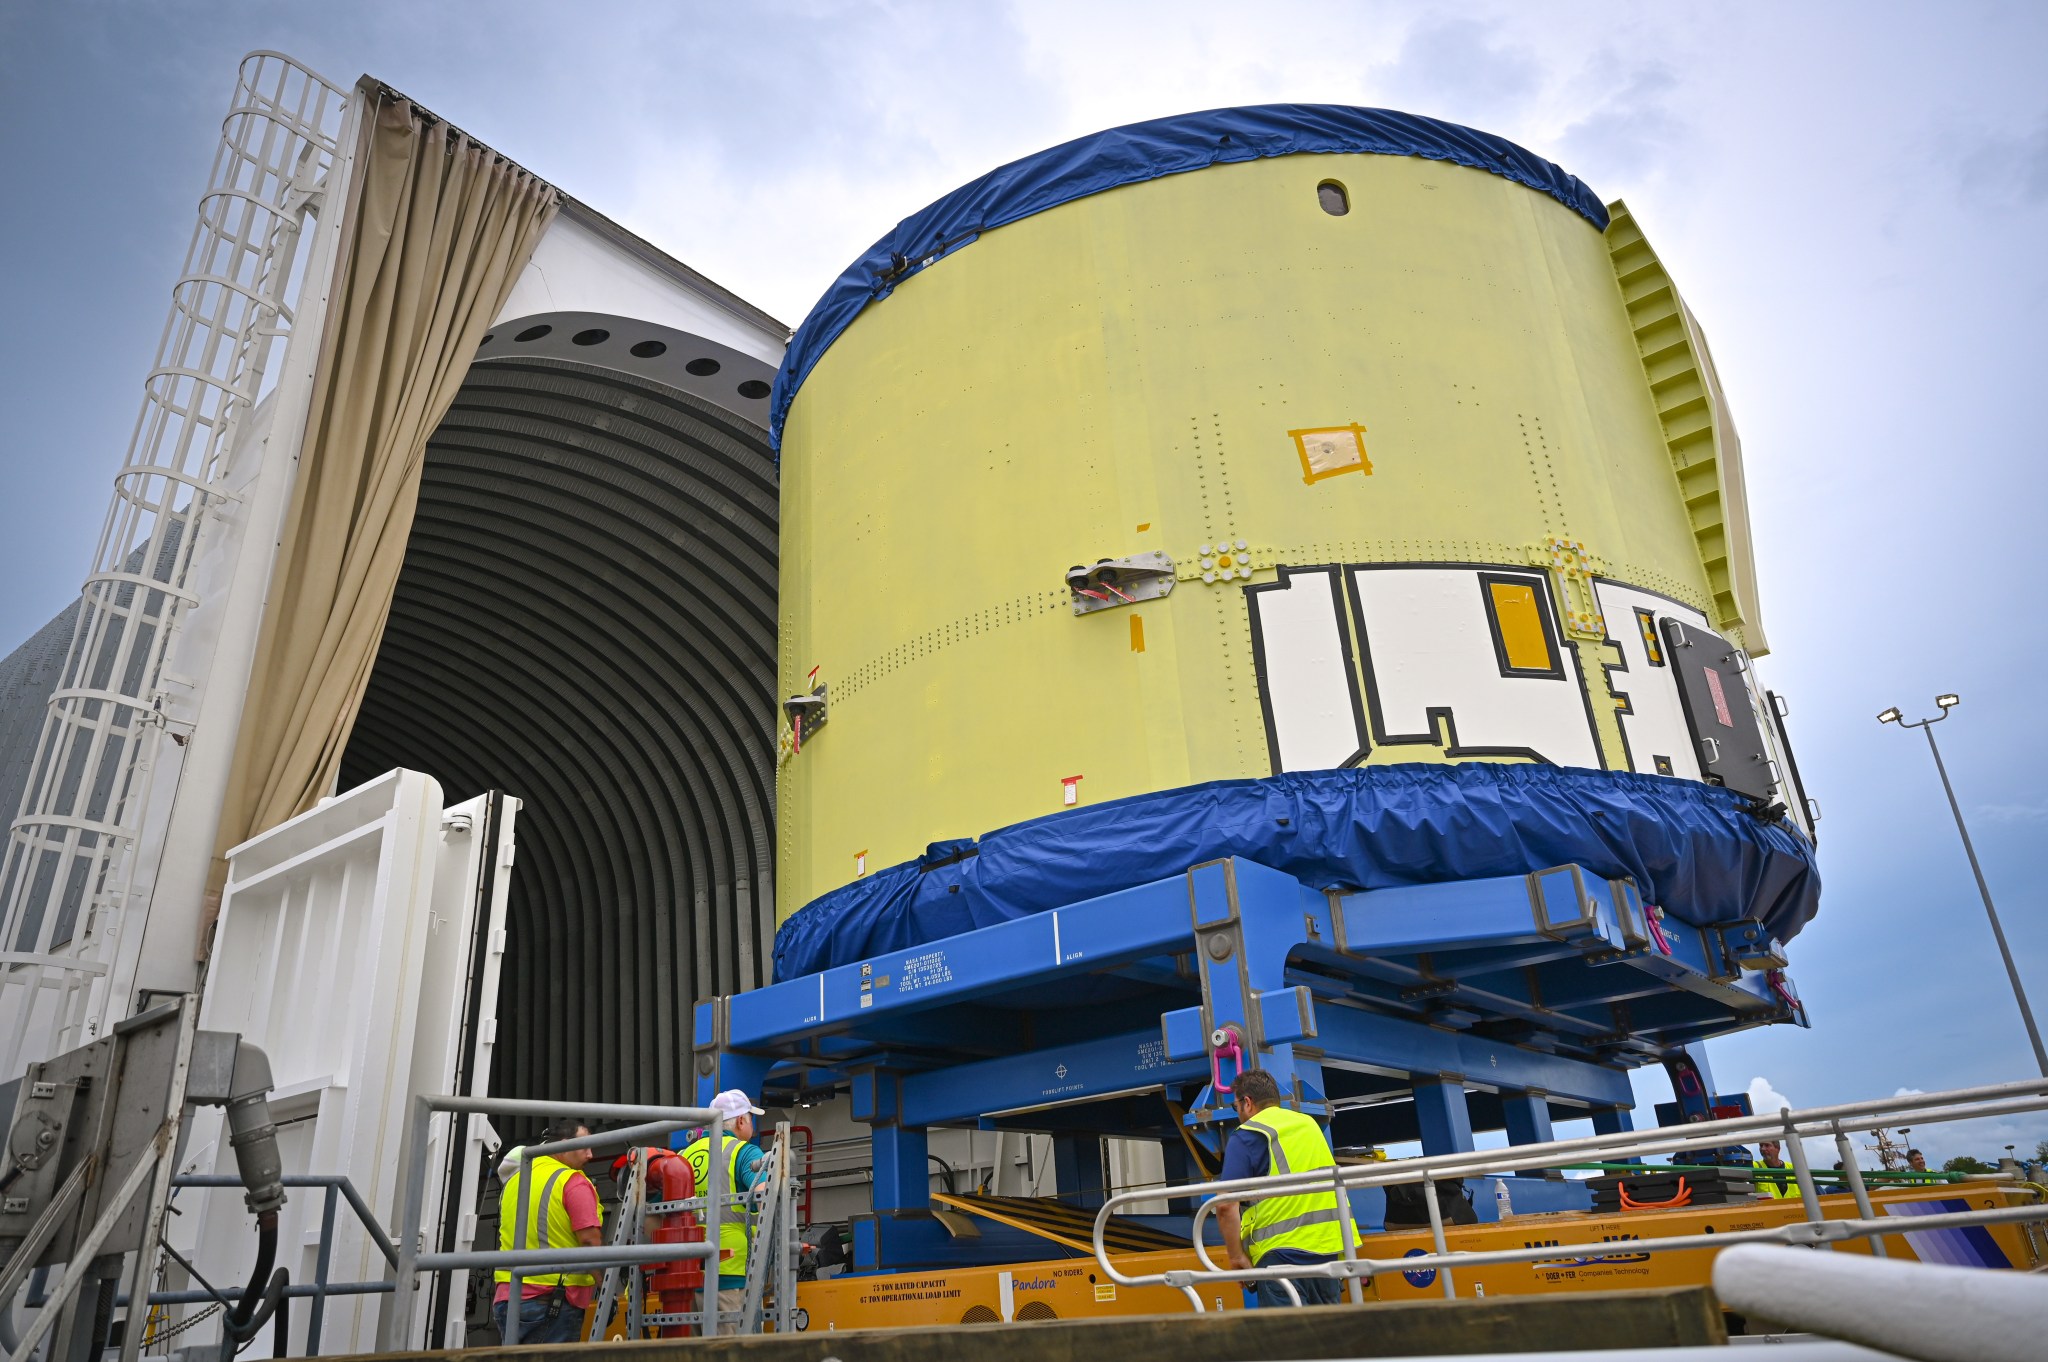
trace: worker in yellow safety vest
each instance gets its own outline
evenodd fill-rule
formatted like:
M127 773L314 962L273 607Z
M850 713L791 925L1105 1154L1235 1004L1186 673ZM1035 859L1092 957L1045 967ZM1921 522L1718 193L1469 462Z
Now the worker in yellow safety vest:
M1323 1189L1261 1197L1242 1205L1236 1201L1219 1201L1215 1215L1232 1269L1325 1263L1342 1256L1345 1218L1334 1189ZM1220 1178L1226 1180L1333 1169L1336 1160L1319 1123L1312 1117L1279 1105L1281 1091L1271 1073L1254 1069L1240 1073L1232 1090L1240 1125L1226 1144ZM1337 1304L1342 1287L1336 1278L1307 1276L1290 1279L1303 1304ZM1294 1304L1278 1279L1258 1282L1256 1299L1261 1307Z
M718 1093L709 1105L723 1116L727 1127L720 1156L724 1163L725 1187L730 1195L749 1191L765 1172L762 1149L752 1142L755 1131L754 1117L765 1114L743 1091L731 1090ZM749 1250L749 1220L743 1208L729 1207L721 1212L718 1289L719 1334L737 1334L743 1305ZM699 1197L708 1194L712 1153L709 1130L699 1130L682 1151L693 1172Z
M499 1167L505 1185L500 1202L498 1249L598 1246L602 1243L602 1209L594 1186L582 1170L592 1157L590 1148L526 1158L524 1147L514 1147ZM522 1274L520 1344L579 1342L595 1285L592 1274L552 1272L541 1266ZM509 1305L511 1272L500 1268L492 1315L503 1339ZM540 1136L543 1144L583 1137L591 1132L581 1120L563 1120L549 1126ZM521 1207L525 1215L525 1236L519 1237Z
M1779 1157L1782 1146L1779 1141L1761 1140L1758 1146L1760 1157L1752 1162L1754 1190L1774 1198L1798 1197L1796 1175L1793 1169Z
M1933 1184L1943 1182L1947 1180L1929 1170L1923 1152L1917 1149L1908 1149L1906 1159L1907 1165L1904 1172L1913 1176L1904 1176L1893 1179L1894 1183L1911 1184Z

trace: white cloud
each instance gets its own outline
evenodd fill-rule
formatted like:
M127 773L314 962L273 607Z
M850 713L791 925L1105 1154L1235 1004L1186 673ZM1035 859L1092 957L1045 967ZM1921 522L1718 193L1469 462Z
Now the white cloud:
M1769 1080L1761 1076L1751 1078L1746 1090L1755 1113L1759 1115L1770 1115L1787 1108L1797 1112L1800 1106L1778 1091ZM1805 1153L1811 1167L1822 1170L1830 1169L1840 1157L1832 1138L1809 1138L1803 1141Z
M1983 822L1999 824L2028 824L2048 822L2048 805L2032 803L1979 804L1972 809L1971 816Z

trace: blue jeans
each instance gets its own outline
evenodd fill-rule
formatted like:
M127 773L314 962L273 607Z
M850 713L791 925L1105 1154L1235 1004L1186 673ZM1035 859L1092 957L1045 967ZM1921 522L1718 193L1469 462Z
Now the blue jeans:
M551 1295L527 1299L521 1303L519 1345L580 1342L584 1321L584 1311L571 1306L559 1295ZM498 1328L501 1340L505 1337L508 1302L493 1302L493 1319Z
M1335 1279L1318 1277L1289 1278L1305 1306L1338 1304L1342 1298L1342 1284ZM1259 1308L1286 1307L1294 1304L1279 1280L1264 1280L1256 1283L1256 1299Z

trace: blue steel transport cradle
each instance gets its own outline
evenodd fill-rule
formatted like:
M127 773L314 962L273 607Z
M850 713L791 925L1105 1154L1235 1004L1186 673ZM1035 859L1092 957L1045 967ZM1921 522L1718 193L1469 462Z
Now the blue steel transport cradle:
M1631 1129L1629 1069L1662 1061L1684 1067L1686 1045L1760 1024L1806 1022L1778 943L1742 904L1726 904L1727 920L1699 925L1646 907L1632 878L1609 878L1581 864L1365 890L1321 887L1243 856L1226 856L1141 884L871 955L696 1006L693 1025L699 1097L736 1086L784 1103L849 1085L854 1116L873 1132L873 1214L855 1219L855 1268L868 1270L1017 1261L1046 1256L1045 1241L991 1225L977 1238L953 1239L928 1208L927 1130L947 1126L1051 1132L1059 1191L1086 1204L1102 1197L1098 1135L1160 1140L1169 1181L1194 1180L1191 1145L1212 1153L1229 1098L1215 1089L1240 1063L1270 1070L1299 1108L1329 1120L1338 1146L1418 1140L1430 1154L1471 1149L1475 1129L1503 1129L1514 1144L1549 1140L1553 1120L1590 1117L1598 1131Z

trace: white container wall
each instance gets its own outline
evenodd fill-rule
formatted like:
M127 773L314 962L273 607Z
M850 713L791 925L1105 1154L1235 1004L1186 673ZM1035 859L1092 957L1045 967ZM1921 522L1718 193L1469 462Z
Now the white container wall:
M200 1012L202 1028L237 1032L269 1054L275 1085L271 1100L287 1174L346 1175L394 1238L410 1098L422 1093L487 1092L516 800L502 798L496 839L487 838L488 796L445 810L439 785L425 774L390 772L234 849ZM179 1191L171 1238L214 1283L242 1284L254 1264L254 1225L234 1189ZM314 1282L325 1192L293 1187L281 1220L279 1260L297 1285ZM382 1295L334 1296L325 1306L319 1352L329 1354L372 1351ZM381 1281L388 1267L344 1201L335 1222L328 1281ZM235 1173L217 1110L197 1111L181 1172ZM442 1241L442 1194L451 1163L444 1126L435 1130L428 1219L417 1231L430 1246ZM486 1124L476 1121L462 1143L457 1174L466 1188L478 1185ZM291 1315L291 1355L305 1354L311 1302L297 1301ZM460 1347L461 1283L456 1283L449 1344ZM473 1231L473 1215L463 1214L455 1227L459 1247ZM194 1329L191 1342L218 1334L211 1324Z

